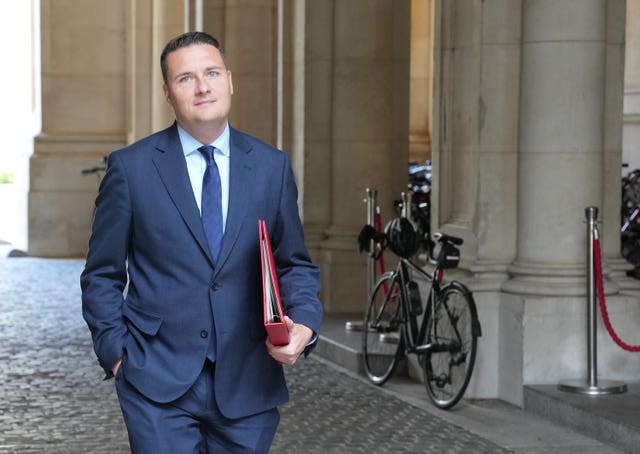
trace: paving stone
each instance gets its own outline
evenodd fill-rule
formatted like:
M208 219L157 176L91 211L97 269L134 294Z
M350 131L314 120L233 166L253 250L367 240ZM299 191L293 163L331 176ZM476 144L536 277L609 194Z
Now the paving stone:
M79 277L84 261L26 258L0 258L0 397L0 453L24 454L39 453L81 454L90 453L129 453L128 443L112 379L106 382L93 352L89 333L81 315ZM509 451L446 421L384 393L380 389L343 373L311 357L286 370L292 401L281 408L281 424L275 438L272 453L463 453L505 453Z

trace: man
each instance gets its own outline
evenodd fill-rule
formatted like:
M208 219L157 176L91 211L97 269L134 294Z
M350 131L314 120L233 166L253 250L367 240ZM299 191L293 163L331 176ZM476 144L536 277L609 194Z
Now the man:
M279 420L277 406L289 400L281 364L291 364L314 346L323 313L318 299L319 273L307 254L297 207L297 193L288 155L228 125L233 89L232 79L217 40L206 33L194 32L179 36L167 44L161 56L165 98L175 112L176 124L111 154L98 197L86 265L81 277L83 315L90 329L99 362L110 379L113 375L133 453L268 452ZM271 240L291 342L285 346L270 345L263 326L258 219L265 219Z

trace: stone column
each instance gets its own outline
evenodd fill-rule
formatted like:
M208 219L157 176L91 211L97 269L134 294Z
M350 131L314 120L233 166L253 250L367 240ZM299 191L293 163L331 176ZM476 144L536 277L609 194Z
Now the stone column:
M434 148L433 152L434 170L434 184L432 196L432 226L463 237L466 241L465 254L475 256L476 241L473 225L475 214L478 183L478 135L481 120L479 107L481 58L483 1L478 0L462 1L442 1L438 3L437 17L440 21L438 43L440 51L436 71L442 71L436 86L437 93L434 103L438 111L434 118Z
M146 0L105 2L97 0L66 2L43 0L41 4L42 64L42 133L36 137L34 153L30 162L29 223L29 254L43 256L77 256L85 253L99 180L97 175L83 176L80 170L100 165L100 158L132 141L170 124L174 118L162 95L159 56L166 41L182 31L183 2L179 0Z
M151 130L146 134L164 129L174 122L175 116L172 109L165 100L162 87L163 81L160 69L160 54L169 40L184 32L184 6L182 0L151 0L151 34L150 39L147 43L141 42L135 47L145 55L150 54L150 68L142 68L139 61L133 62L135 70L143 69L141 73L134 72L134 77L150 72L151 90L149 94L151 107L149 113L151 124ZM144 25L145 15L142 11L138 18ZM147 4L150 0L137 0L137 3ZM141 114L145 115L145 107L143 103ZM136 31L144 31L146 28ZM144 44L151 46L146 48Z
M515 256L518 128L518 101L520 58L520 27L521 1L493 2L463 0L438 2L436 12L437 29L436 40L436 63L434 133L434 185L432 197L432 227L465 237L463 267L473 272L475 289L496 291L507 277L506 268Z
M515 0L506 2L473 0L442 0L435 3L435 39L433 141L434 183L432 197L432 229L464 237L463 260L459 269L447 271L449 276L457 274L473 291L483 329L476 368L468 393L475 397L494 397L501 394L506 386L519 389L521 381L514 385L509 381L510 371L520 360L521 352L510 335L520 327L514 326L513 307L504 303L499 289L508 278L507 268L516 254L516 218L520 52L521 1Z
M127 68L128 104L128 143L138 140L156 131L164 129L174 121L173 111L164 98L162 86L163 82L160 66L160 56L164 47L169 40L183 32L183 2L179 0L136 0L129 3L128 12Z
M108 2L93 0L78 2L62 2L51 0L41 0L42 133L35 139L35 148L30 164L29 221L29 254L44 256L69 256L82 255L86 249L97 185L96 175L85 176L81 174L81 169L98 165L100 157L126 143L127 128L125 71L126 67L125 37L127 24L126 4L124 0Z
M305 53L305 95L304 115L305 183L304 220L307 245L314 258L319 258L321 242L325 239L325 233L331 222L331 193L332 167L331 162L332 140L332 104L333 94L334 2L330 1L323 2L307 1L305 11L306 22Z
M606 0L594 0L578 2L570 0L529 0L523 8L522 71L520 98L520 132L518 206L518 256L510 270L514 278L504 286L506 291L536 295L585 295L585 235L575 233L584 230L584 208L588 206L602 206L604 124L602 120L605 104L606 22Z
M240 2L226 0L218 12L224 12L224 35L217 34L227 52L228 62L233 75L234 89L233 105L229 121L236 127L248 132L271 144L276 145L277 133L277 16L277 1L251 0ZM213 24L217 22L213 16L205 20L205 24ZM216 30L211 30L211 34L216 34Z
M618 73L621 69L620 36L622 2L617 0L557 1L530 0L523 3L522 59L518 185L518 228L517 259L510 268L512 279L503 286L505 298L521 325L521 333L512 339L522 343L522 384L556 383L563 379L584 377L587 369L586 338L586 293L587 247L584 209L589 206L597 206L606 223L616 224L613 195L604 197L605 189L619 194L619 183L611 184L613 172L619 153L619 99L622 94ZM598 344L600 377L621 378L637 375L637 363L629 360L629 355L614 344L599 323ZM608 306L614 325L626 334L637 332L632 323L630 299L616 294L618 286L609 280L606 284Z
M318 170L330 177L325 181L317 181L317 190L329 199L326 240L322 242L320 263L323 268L323 302L328 313L356 313L361 315L366 303L365 290L365 257L357 252L356 236L365 221L363 199L365 188L372 186L378 188L384 221L393 216L392 201L406 185L406 170L408 154L408 107L410 1L377 0L364 5L356 1L313 2L307 3L308 10L316 9L315 2L333 10L331 16L325 16L328 28L314 30L313 39L332 42L332 49L312 42L324 53L318 56L318 61L309 63L308 68L319 67L330 80L331 86L322 82L321 86L330 97L321 100L324 120L330 122L320 130L328 140L322 142L323 136L317 135L308 138L318 146L323 143L330 149L322 153L326 158ZM310 96L309 103L317 98Z

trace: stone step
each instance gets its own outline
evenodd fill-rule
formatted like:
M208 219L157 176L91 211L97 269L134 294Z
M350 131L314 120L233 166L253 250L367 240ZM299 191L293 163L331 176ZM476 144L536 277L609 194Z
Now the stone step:
M627 383L627 392L619 394L613 394L593 396L562 391L555 385L525 385L524 390L524 411L570 428L578 432L629 453L640 453L640 383Z
M331 317L325 317L318 343L314 351L315 354L334 363L346 369L359 374L364 374L361 350L361 331L346 328L346 324L353 325L361 325L361 320L354 316L345 316L339 317L333 316Z

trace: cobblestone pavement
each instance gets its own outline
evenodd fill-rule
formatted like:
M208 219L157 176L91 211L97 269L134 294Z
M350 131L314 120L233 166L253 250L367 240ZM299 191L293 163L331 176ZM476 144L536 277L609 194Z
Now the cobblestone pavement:
M89 333L81 317L79 277L83 264L81 260L54 260L27 258L0 259L0 453L129 453L127 439L112 381L104 381L91 347ZM402 401L311 357L286 371L293 401L281 408L281 424L271 453L495 453L509 452L480 437Z

